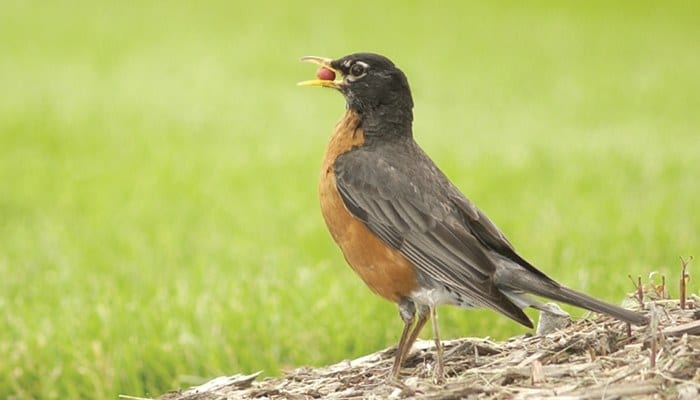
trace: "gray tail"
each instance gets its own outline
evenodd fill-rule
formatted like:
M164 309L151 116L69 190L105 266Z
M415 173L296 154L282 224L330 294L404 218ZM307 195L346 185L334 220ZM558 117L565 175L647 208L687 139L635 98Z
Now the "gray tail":
M532 292L532 293L555 300L596 312L606 314L625 322L635 325L645 325L649 323L649 319L640 313L607 303L584 294L565 287L560 286L552 291L545 290L540 293Z
M509 289L522 291L565 303L599 313L606 314L625 322L635 325L645 325L649 323L648 318L640 313L619 307L594 298L587 295L562 286L551 280L547 281L540 277L527 273L512 271L514 272L501 275L502 279L498 279L497 286L503 286Z

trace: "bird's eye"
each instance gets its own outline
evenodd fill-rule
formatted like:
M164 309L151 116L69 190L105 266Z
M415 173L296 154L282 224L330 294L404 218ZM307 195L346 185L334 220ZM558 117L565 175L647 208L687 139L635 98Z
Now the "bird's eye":
M351 67L349 71L350 74L355 77L359 77L366 73L366 68L363 64L359 63L354 63Z

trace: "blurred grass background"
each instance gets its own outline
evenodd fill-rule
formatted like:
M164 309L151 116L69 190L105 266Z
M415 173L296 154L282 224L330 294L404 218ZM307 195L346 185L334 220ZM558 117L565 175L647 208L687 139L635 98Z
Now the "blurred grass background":
M494 219L524 256L567 285L615 302L632 289L626 274L665 273L670 283L678 280L679 256L698 255L700 180L700 6L691 2L455 2L274 2L88 1L40 2L5 0L0 17L0 398L114 398L119 394L153 396L218 375L264 370L267 375L300 365L320 365L362 355L396 343L401 326L395 307L372 295L352 273L327 234L317 207L316 188L320 159L328 137L345 104L333 91L295 87L296 82L313 77L314 67L297 61L301 55L341 56L354 51L375 51L391 57L407 74L414 90L417 140L463 191ZM440 312L444 338L475 335L503 338L525 330L493 312L445 309ZM690 289L698 294L697 278Z

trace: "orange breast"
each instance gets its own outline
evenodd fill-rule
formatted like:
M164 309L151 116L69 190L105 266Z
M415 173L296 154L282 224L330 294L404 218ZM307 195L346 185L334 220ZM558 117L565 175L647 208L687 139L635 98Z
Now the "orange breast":
M398 302L415 288L416 282L415 270L411 263L396 250L387 245L370 231L363 222L354 217L346 208L337 190L333 164L338 156L364 143L364 135L359 126L359 116L348 110L345 115L337 125L328 145L322 165L319 189L321 210L330 233L341 249L346 260L353 269L375 293L393 302Z

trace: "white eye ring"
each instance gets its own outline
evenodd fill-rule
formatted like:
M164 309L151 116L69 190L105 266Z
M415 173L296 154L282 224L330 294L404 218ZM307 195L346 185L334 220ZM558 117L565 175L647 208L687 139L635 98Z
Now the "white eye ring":
M365 63L361 61L357 61L350 67L349 72L348 79L352 81L353 81L362 77L366 75L368 67L368 64Z

